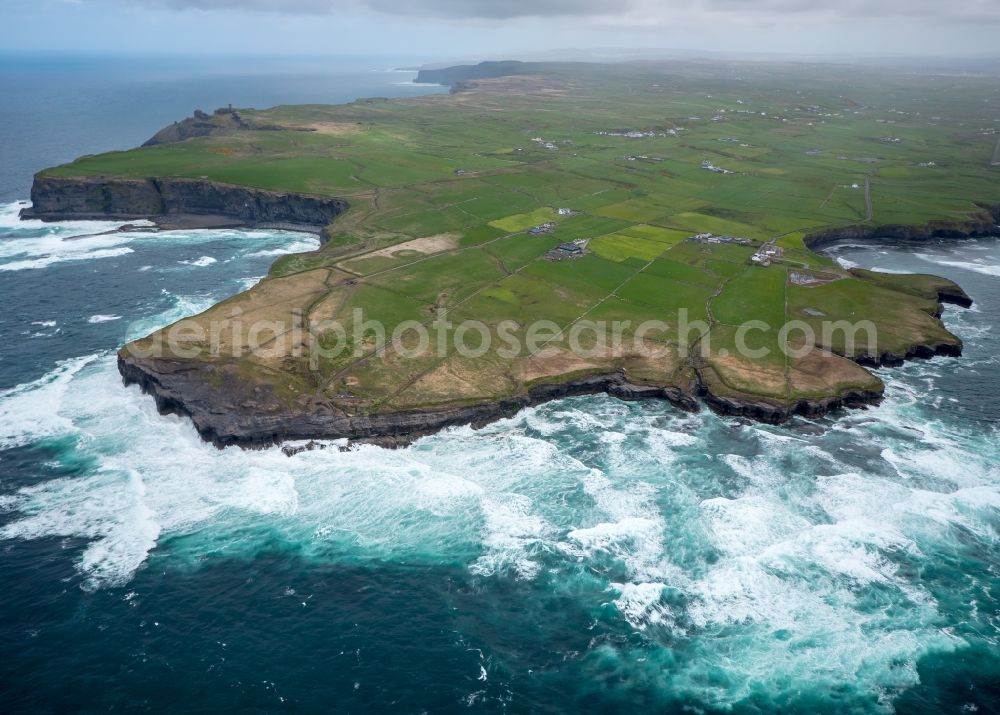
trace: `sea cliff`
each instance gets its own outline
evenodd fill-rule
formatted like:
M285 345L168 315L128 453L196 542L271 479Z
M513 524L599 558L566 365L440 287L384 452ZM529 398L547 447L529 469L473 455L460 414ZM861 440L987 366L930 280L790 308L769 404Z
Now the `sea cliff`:
M998 235L1000 219L1000 204L982 204L970 217L960 220L939 220L920 225L884 224L860 224L835 227L814 231L805 236L803 240L807 247L817 252L842 242L854 240L883 240L896 242L923 241L941 238L965 238Z
M464 82L485 79L494 79L514 75L529 73L533 69L533 64L516 61L493 61L470 65L453 66L439 69L420 69L414 82L420 84L436 84L450 86L454 86Z
M339 215L348 209L348 203L341 199L270 191L199 179L173 178L135 179L97 177L64 178L40 174L35 177L31 193L32 206L22 211L21 217L49 221L76 220L101 220L162 219L182 217L223 218L240 225L288 225L321 232Z
M635 384L622 372L593 375L558 383L535 385L524 393L499 400L471 404L389 412L352 412L311 396L291 404L269 390L235 379L209 380L213 365L195 361L137 358L126 348L118 353L119 370L126 385L135 385L154 398L159 412L189 417L202 438L218 447L264 448L290 441L345 439L391 447L405 446L420 437L432 434L446 427L469 424L476 428L516 414L519 410L560 398L604 393L622 400L665 400L681 410L697 412L702 403L719 414L744 417L767 423L782 423L796 415L819 417L835 410L878 404L884 395L880 385L872 389L852 389L839 394L783 405L763 398L747 399L716 395L696 374L689 384L664 386Z

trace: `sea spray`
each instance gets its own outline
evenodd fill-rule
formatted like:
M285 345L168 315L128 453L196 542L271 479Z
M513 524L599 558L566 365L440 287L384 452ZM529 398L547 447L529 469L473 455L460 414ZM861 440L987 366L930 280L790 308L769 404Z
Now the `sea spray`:
M993 408L971 388L976 372L995 382L997 341L989 322L998 298L990 276L973 272L970 286L981 312L946 312L949 327L966 340L966 355L881 370L888 399L876 409L775 426L678 411L663 403L625 403L599 396L568 399L533 408L479 430L457 426L396 452L369 446L301 452L219 450L201 441L188 419L159 415L151 399L121 385L112 348L71 357L0 394L0 444L5 456L38 449L61 475L0 480L3 544L10 548L62 539L89 602L122 604L114 619L141 633L183 622L185 610L207 597L197 589L232 570L212 599L250 582L262 599L257 624L249 631L263 633L270 618L280 625L282 637L319 659L357 670L357 683L386 678L384 668L364 651L384 641L452 632L438 654L468 668L467 696L478 703L496 688L541 694L566 687L578 697L636 699L670 708L695 701L704 709L846 709L890 712L896 699L923 683L922 663L948 663L955 653L981 653L996 639L997 581L991 567L1000 520L1000 450ZM155 289L157 312L141 316L118 308L76 313L70 300L58 323L142 335L207 307L226 293ZM266 271L264 236L240 245L236 231L219 244L217 256L244 256L201 267L170 265L193 282L200 273L234 291ZM186 595L155 619L130 620L175 586ZM316 621L307 618L341 584L351 584L348 600ZM360 624L364 644L324 651ZM211 646L231 660L225 644L240 636L220 629ZM177 239L196 244L195 259L220 231ZM122 320L89 324L92 315L122 315ZM849 258L864 265L865 249L853 249ZM161 235L134 239L153 249ZM65 583L34 585L65 592Z

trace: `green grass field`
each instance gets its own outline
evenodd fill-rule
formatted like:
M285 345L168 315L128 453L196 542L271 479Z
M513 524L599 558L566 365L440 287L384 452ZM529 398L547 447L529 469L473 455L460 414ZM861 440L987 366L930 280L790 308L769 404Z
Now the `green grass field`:
M259 122L286 126L290 131L247 131L89 157L44 172L51 176L196 177L274 190L344 197L353 207L330 228L336 238L314 254L281 258L264 284L284 285L270 305L272 318L304 309L307 322L344 318L356 306L391 330L405 320L429 323L440 310L494 326L509 320L522 332L534 321L551 320L565 332L586 320L629 320L631 332L644 320L663 320L673 325L654 339L677 350L695 343L717 342L693 362L673 355L652 367L621 356L581 359L568 353L473 361L450 353L427 359L375 356L326 358L319 373L246 353L243 368L267 383L287 382L290 394L315 393L369 410L471 399L472 371L490 396L516 393L541 379L630 367L637 374L672 375L695 369L721 394L756 395L779 403L878 381L848 361L827 352L820 363L733 358L738 326L753 319L778 327L787 319L801 319L819 329L824 318L875 321L881 344L860 346L852 353L837 341L817 343L838 354L896 350L921 342L953 339L934 317L933 280L849 272L802 246L803 235L842 226L964 222L984 204L1000 204L1000 168L989 165L1000 123L1000 86L986 78L904 75L876 69L845 79L838 67L746 64L735 75L728 66L707 64L559 66L526 82L484 81L474 91L402 101L363 101L341 106L315 105L246 112ZM325 269L327 299L295 304L296 277ZM544 257L558 243L582 238L590 240L585 258L554 262ZM785 253L769 268L752 264L750 256L767 241L775 241ZM790 270L822 271L832 282L814 286L790 285ZM751 245L699 243L689 237L704 232L753 240ZM710 329L685 336L675 329L681 309ZM548 221L557 224L551 234L529 236L528 229ZM609 135L624 129L650 132L640 139ZM701 168L705 160L732 173L721 174ZM258 302L259 286L236 301ZM366 345L364 335L350 334L351 345ZM870 181L870 218L864 187Z

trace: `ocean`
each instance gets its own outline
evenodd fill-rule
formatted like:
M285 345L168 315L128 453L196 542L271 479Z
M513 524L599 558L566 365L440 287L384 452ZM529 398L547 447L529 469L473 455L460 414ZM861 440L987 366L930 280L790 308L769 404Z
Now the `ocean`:
M263 230L121 233L68 241L118 226L102 222L19 222L33 170L77 154L133 145L196 106L337 100L391 92L399 78L369 71L293 81L279 73L244 82L195 74L142 90L151 102L133 116L128 98L146 84L134 77L99 79L75 98L92 113L58 109L62 71L38 93L5 94L0 234L0 509L0 701L5 712L209 711L214 712L502 712L883 713L1000 712L1000 438L1000 334L1000 244L989 238L896 247L864 242L835 249L838 259L881 270L934 273L956 279L977 302L970 311L949 307L943 319L966 343L966 354L878 371L889 389L882 407L775 426L596 396L554 401L479 430L453 428L395 452L365 445L349 452L220 451L202 442L186 420L158 415L151 399L122 386L115 364L116 347L254 284L277 256L317 246L312 235ZM112 114L93 94L120 100Z

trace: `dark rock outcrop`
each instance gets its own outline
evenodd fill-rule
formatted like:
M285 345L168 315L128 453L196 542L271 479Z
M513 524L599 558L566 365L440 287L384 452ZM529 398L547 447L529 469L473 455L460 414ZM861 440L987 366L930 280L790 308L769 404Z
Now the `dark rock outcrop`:
M174 123L159 131L142 145L146 147L174 143L199 137L226 135L241 131L316 131L307 127L293 127L261 123L252 119L248 119L238 110L229 107L215 110L211 115L196 109L193 116Z
M703 387L700 394L703 401L715 412L722 415L743 417L771 424L781 424L796 416L815 418L846 408L856 408L879 404L883 398L883 392L875 390L852 390L840 395L811 399L804 399L789 405L781 405L762 400L756 400L716 395Z
M997 225L1000 221L1000 205L980 205L979 210L965 221L932 221L922 225L856 225L820 230L806 235L803 240L806 246L815 251L819 251L845 241L858 240L873 240L899 242L916 242L942 238L965 238L981 236L996 236L1000 230Z
M350 413L326 401L308 395L291 404L279 398L268 388L219 375L210 363L172 358L136 358L125 348L119 352L118 365L125 385L139 385L143 392L154 397L158 410L164 414L175 414L189 417L202 438L220 447L264 448L288 441L326 439L347 439L393 447L404 446L419 437L429 435L449 426L468 425L479 427L517 413L521 409L564 397L604 393L626 400L663 399L684 410L698 410L698 404L694 397L676 389L630 384L622 373L598 375L558 384L536 386L521 395L479 404L379 413Z
M945 342L929 345L917 345L910 348L903 354L884 352L878 355L857 355L852 359L862 366L871 367L896 367L901 366L907 361L917 359L930 359L937 356L954 357L961 357L964 345L960 339L955 342Z
M250 125L242 119L239 113L231 108L216 110L214 114L210 115L200 110L195 110L193 116L174 123L161 130L143 144L143 146L152 146L173 143L191 138L227 134L237 131L250 129Z
M270 388L227 377L210 363L170 358L136 358L126 348L119 352L118 365L125 385L138 385L143 392L154 397L160 413L189 416L202 438L220 447L264 448L290 441L347 439L355 443L369 443L398 448L449 426L470 425L476 428L516 414L521 409L564 397L604 393L623 400L664 400L685 411L696 412L702 402L719 414L746 417L770 423L781 423L796 415L816 417L835 410L880 403L883 393L875 390L858 390L783 406L760 400L717 396L698 381L687 388L675 386L664 387L632 384L622 372L596 375L558 384L536 385L521 395L490 402L394 412L351 413L315 396L304 396L292 404L277 397Z
M286 224L320 231L349 207L343 199L268 191L198 179L169 178L157 179L127 179L98 177L68 178L37 175L31 191L32 206L21 213L22 217L49 221L119 219L124 220L179 216L225 217L243 225Z
M956 285L943 287L938 290L938 300L942 303L957 305L964 308L971 308L974 302L972 298L960 287ZM939 315L935 317L940 317L940 313Z

